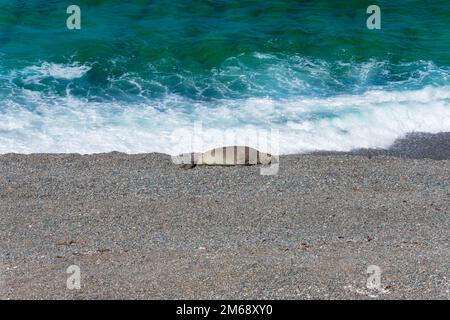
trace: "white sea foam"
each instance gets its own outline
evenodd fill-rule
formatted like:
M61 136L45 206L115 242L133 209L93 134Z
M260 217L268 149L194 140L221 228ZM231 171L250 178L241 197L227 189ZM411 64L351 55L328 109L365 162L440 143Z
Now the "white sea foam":
M407 133L416 131L433 133L450 131L450 87L428 87L415 91L370 91L360 95L345 95L326 98L299 98L284 100L276 100L268 98L257 98L242 100L221 100L214 102L201 102L170 95L165 100L149 100L145 103L131 104L91 102L70 96L64 98L23 90L21 99L7 99L0 102L0 153L34 153L38 152L79 153L85 154L116 151L131 153L160 152L171 154L192 151L201 151L224 144L248 144L266 151L266 132L271 129L279 130L279 150L281 154L309 152L316 150L347 151L358 148L385 148ZM203 130L195 137L204 143L190 144L189 139L193 133L194 124L202 122ZM32 111L15 101L25 101L37 107Z
M24 82L29 83L37 83L43 79L51 77L55 79L70 80L80 78L86 74L91 68L91 67L75 63L71 64L58 64L45 62L39 65L27 67L19 71L19 75L23 76Z

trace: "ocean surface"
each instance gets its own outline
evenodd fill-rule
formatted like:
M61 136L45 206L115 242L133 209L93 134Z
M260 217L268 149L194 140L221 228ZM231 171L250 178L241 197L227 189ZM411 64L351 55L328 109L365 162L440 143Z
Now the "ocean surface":
M28 153L45 152L68 153L95 153L117 151L130 153L161 152L172 154L228 144L249 144L264 150L259 144L276 141L280 154L326 150L347 151L358 148L385 148L409 132L450 132L450 1L355 1L244 1L131 0L127 1L101 0L0 0L0 153ZM366 8L372 4L381 6L382 30L368 30ZM67 30L67 6L77 4L81 9L81 30ZM203 143L192 143L192 136Z

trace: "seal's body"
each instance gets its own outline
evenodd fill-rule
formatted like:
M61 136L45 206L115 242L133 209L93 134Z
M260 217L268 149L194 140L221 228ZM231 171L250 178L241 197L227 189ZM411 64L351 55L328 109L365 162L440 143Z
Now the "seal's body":
M197 165L218 165L222 166L245 165L252 165L263 164L267 165L272 163L272 155L258 151L256 149L244 146L230 146L228 147L217 148L201 153L190 153L181 155L181 160L182 168L188 169L196 166Z

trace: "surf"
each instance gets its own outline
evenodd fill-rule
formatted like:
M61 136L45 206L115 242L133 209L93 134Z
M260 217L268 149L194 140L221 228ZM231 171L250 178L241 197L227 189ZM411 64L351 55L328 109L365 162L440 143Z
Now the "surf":
M64 97L52 96L27 90L22 90L20 99L16 96L2 100L0 131L0 153L32 153L39 152L88 154L115 151L131 153L161 152L174 155L189 152L199 152L225 145L247 145L251 147L260 147L265 131L278 130L280 154L301 153L322 150L347 151L358 148L386 148L396 140L410 132L426 132L433 133L450 131L450 87L428 87L419 90L403 91L369 91L361 94L326 97L294 97L290 99L257 98L241 99L229 99L202 102L175 95L168 96L162 100L147 100L141 103L95 102L69 95ZM196 150L183 139L194 133L194 123L203 125L199 138L202 142L202 150ZM179 105L190 106L188 112ZM34 104L32 109L23 105Z

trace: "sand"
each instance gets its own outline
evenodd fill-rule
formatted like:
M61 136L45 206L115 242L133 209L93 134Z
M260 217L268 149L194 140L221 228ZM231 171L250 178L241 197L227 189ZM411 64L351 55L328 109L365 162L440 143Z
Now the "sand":
M400 141L389 150L362 150L348 154L329 153L281 156L279 175L261 176L258 167L198 167L185 171L172 163L169 156L161 154L128 155L119 153L92 155L64 154L0 155L0 298L5 299L246 299L449 299L450 217L450 139L448 134L415 136ZM69 290L66 286L69 265L78 265L81 272L81 290ZM366 285L370 264L381 269L380 286L369 290Z

